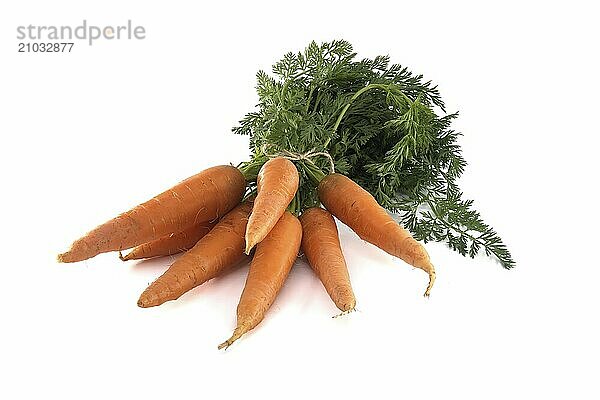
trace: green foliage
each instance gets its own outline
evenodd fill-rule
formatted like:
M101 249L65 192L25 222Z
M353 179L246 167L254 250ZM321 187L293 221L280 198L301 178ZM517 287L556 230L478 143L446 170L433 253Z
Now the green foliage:
M273 66L272 76L261 70L257 74L257 91L259 99L257 110L247 114L233 130L237 134L250 135L251 160L242 167L252 176L269 157L279 152L289 152L300 155L310 151L327 152L334 160L336 171L349 176L372 194L384 208L400 214L402 222L420 241L443 241L459 253L473 257L481 251L496 257L506 269L515 266L510 253L494 230L483 222L479 214L473 210L471 200L464 200L456 182L467 166L457 142L460 134L450 129L451 122L458 114L445 114L444 105L436 86L398 64L390 64L388 55L358 61L349 42L338 40L319 45L313 41L303 52L287 54ZM298 212L317 203L316 184L322 175L328 173L329 163L325 157L299 159L295 161L300 173L300 189L293 204Z

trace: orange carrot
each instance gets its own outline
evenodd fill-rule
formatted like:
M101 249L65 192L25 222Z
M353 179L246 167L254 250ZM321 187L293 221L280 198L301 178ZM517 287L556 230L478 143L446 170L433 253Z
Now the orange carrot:
M237 325L231 337L219 346L219 349L230 346L233 342L255 327L261 322L280 290L298 254L301 242L302 232L301 224L295 216L286 211L264 240L259 243L250 266L246 282L237 310Z
M401 227L377 202L374 197L346 176L338 174L331 174L322 179L318 187L319 197L324 206L335 216L358 234L360 238L403 260L411 265L422 269L429 274L430 281L425 293L427 297L435 280L435 270L424 247L411 236L409 232Z
M257 195L254 204L254 208L250 217L246 231L246 255L255 245L263 240L275 225L283 214L295 195L299 184L299 174L294 164L290 161L284 158L278 157L270 160L265 163L260 170L257 179Z
M167 301L174 300L193 288L200 285L227 270L239 264L247 258L244 252L244 233L252 205L251 201L246 201L231 211L205 236L191 249L186 252L170 266L168 270L145 289L138 301L138 306L145 308L160 305Z
M203 171L187 179L170 189L101 225L73 243L70 250L58 256L58 262L75 262L84 260L105 252L126 249L160 238L175 232L179 232L201 222L216 220L240 203L245 190L246 184L243 174L234 166L216 166Z
M213 228L216 222L203 222L186 229L180 232L171 234L161 238L135 247L125 256L120 256L122 261L145 259L156 257L168 256L189 250L203 237Z
M337 307L344 313L355 309L356 301L351 285L349 274L341 248L336 225L332 215L327 211L319 207L315 207L305 210L300 217L302 228L302 249L307 258L310 265L320 279L329 295Z

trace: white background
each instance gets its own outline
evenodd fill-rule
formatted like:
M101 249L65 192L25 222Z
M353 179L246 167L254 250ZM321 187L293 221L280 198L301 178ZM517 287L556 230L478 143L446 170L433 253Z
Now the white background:
M597 12L587 2L571 1L566 4L503 1L494 6L478 2L295 2L228 4L221 2L129 2L106 0L93 5L79 1L3 1L0 13L0 99L2 238L0 398L321 398L598 398L598 329L597 180L599 77ZM342 318L330 319L337 311L307 264L298 261L263 324L223 353L216 346L231 333L247 267L215 280L162 307L142 310L135 305L140 293L172 260L122 264L113 253L72 265L56 264L54 256L87 230L206 167L247 159L247 138L233 136L228 130L255 104L254 75L259 68L267 69L286 52L300 50L311 40L324 41L336 38L348 39L362 58L385 54L437 83L450 111L462 111L455 127L465 134L461 142L469 165L460 185L511 249L518 266L509 272L487 258L466 259L439 244L426 244L439 275L430 300L421 296L427 276L359 240L350 230L341 227L341 237L360 311ZM118 25L131 20L147 29L144 41L77 43L70 54L18 54L16 32L17 25L79 25L84 18L95 25Z

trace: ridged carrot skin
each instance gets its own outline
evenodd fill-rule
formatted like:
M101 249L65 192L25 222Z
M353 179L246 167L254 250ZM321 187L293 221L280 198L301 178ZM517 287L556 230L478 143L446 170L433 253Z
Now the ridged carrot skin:
M244 253L244 233L252 205L251 201L246 201L231 211L206 235L191 249L186 252L170 266L168 270L151 284L141 295L138 301L138 306L145 308L160 305L167 301L174 300L193 288L200 285L242 262L247 257Z
M145 259L157 257L169 256L186 251L190 249L215 226L216 222L204 222L190 227L180 232L171 234L156 240L137 246L130 251L127 255L120 257L122 261Z
M185 180L168 190L101 225L73 243L70 250L58 256L59 262L75 262L84 260L105 252L127 249L165 236L175 232L180 232L197 223L216 220L240 203L245 190L246 184L243 174L234 166L217 166L205 170Z
M331 213L357 233L360 238L403 260L411 265L422 269L429 274L430 281L424 296L428 296L435 280L435 270L424 247L412 237L410 233L399 225L377 202L373 196L346 176L339 174L332 174L325 177L319 184L318 191L320 200Z
M337 307L344 313L355 309L356 303L345 259L343 255L335 222L331 214L327 211L319 207L313 207L304 211L300 217L300 221L302 225L302 249L310 265L321 281L327 292Z
M236 340L259 324L272 304L283 285L296 258L301 244L302 228L297 218L290 213L286 211L264 240L258 244L251 264L245 285L237 310L237 325L230 339L219 345L219 349L230 346Z
M257 195L254 204L254 208L250 217L246 231L246 255L258 243L262 241L273 228L283 214L295 195L299 184L299 175L294 163L284 158L278 157L270 160L265 163L260 170L257 179Z

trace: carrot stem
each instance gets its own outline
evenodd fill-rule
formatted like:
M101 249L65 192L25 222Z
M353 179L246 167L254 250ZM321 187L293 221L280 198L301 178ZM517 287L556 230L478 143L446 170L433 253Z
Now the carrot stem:
M302 161L302 165L304 170L311 181L316 185L318 185L322 179L326 176L318 166L314 162L309 159Z
M251 182L256 180L259 172L262 166L267 160L261 159L254 159L256 160L241 163L237 166L247 182Z
M330 142L332 137L334 136L343 118L350 107L354 101L364 93L372 89L378 89L388 90L388 85L380 84L369 84L356 92L350 99L348 103L344 107L340 113L335 123L330 136L325 143L323 147L326 149Z
M287 210L295 216L298 217L300 213L301 209L301 202L299 198L299 194L297 191L287 208Z

